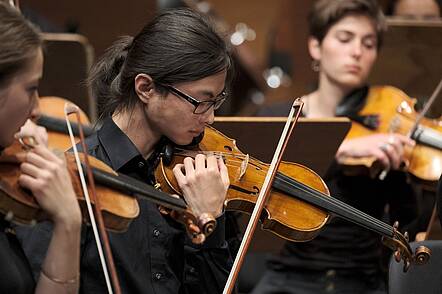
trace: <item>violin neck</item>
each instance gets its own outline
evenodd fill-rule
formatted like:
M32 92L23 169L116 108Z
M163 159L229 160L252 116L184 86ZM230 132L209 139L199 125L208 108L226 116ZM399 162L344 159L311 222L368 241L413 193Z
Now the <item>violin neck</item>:
M392 237L394 233L393 227L337 199L329 196L297 181L283 174L278 172L272 187L281 191L295 198L301 199L310 204L314 205L335 215L358 225L364 227L381 235L385 236Z
M68 134L68 129L65 120L50 116L45 115L41 115L37 120L37 124L44 127L49 130L52 131L64 134ZM85 125L82 125L83 130L85 136L90 136L93 132L93 128L89 126ZM77 123L71 122L72 129L74 134L74 136L78 137L79 135L79 128Z
M101 169L92 168L94 179L97 183L102 185L122 192L129 195L136 196L147 199L165 207L175 210L186 210L187 206L183 199L173 197L153 187L135 179L128 176L122 174L116 175L100 170Z

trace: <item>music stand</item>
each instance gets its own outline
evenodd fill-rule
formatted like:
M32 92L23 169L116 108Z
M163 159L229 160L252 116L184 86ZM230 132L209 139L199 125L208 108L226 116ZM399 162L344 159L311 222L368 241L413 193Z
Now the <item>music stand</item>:
M39 92L40 96L56 96L65 98L73 102L89 115L90 121L96 121L96 102L92 97L89 89L85 83L89 70L93 62L94 56L93 49L88 40L82 35L62 33L43 33L44 45L45 43L44 74L40 83Z
M391 85L399 88L410 96L418 99L421 103L428 99L442 77L442 38L442 21L438 20L426 21L392 19L387 19L388 29L383 38L384 42L369 78L370 85ZM432 117L438 117L442 112L442 99L438 99L429 112Z
M294 133L288 144L287 148L283 156L283 160L298 163L308 167L316 172L323 177L331 164L333 160L338 148L345 137L351 126L350 120L346 118L334 118L318 119L300 118L294 130ZM242 151L262 161L269 163L271 160L286 120L284 117L216 117L213 126L228 136L236 139L238 148Z

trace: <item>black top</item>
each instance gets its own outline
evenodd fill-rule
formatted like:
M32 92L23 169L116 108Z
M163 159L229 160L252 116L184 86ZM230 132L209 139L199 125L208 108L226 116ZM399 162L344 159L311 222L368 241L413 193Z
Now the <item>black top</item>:
M0 293L10 293L23 294L34 293L35 283L32 274L30 266L16 237L14 231L10 228L10 224L3 220L3 215L0 224Z
M0 293L18 293L16 294L34 293L35 283L32 274L30 266L18 241L15 232L10 223L4 220L4 216L0 213ZM0 156L4 148L0 146Z
M109 239L122 291L129 294L144 293L221 293L226 281L232 261L224 234L225 229L224 216L217 218L217 228L202 246L193 245L181 225L168 217L161 215L156 205L146 200L139 199L140 215L134 219L125 233L109 233ZM151 184L154 182L153 171L157 160L158 152L154 152L148 160L144 159L130 140L117 126L110 118L105 120L101 129L86 140L89 154L103 161L117 171ZM82 236L81 273L80 293L103 293L107 292L98 254L91 228L87 227ZM30 259L34 268L42 260L35 254L37 249L43 252L47 242L41 234L37 235L35 231L24 235L25 249L33 250L34 254ZM39 225L37 230L43 231L48 229ZM157 146L157 151L162 146Z
M382 252L381 236L366 229L353 224L345 220L336 217L331 220L314 240L303 243L287 242L279 255L271 259L270 266L277 270L296 270L325 271L329 269L337 269L342 274L355 275L369 279L379 277L382 270L381 250ZM391 171L383 181L363 176L346 176L335 162L324 178L332 196L376 218L388 221L388 217L385 213L385 207L389 203L389 218L393 221L399 220L401 225L408 224L415 216L415 196L411 186L407 184L405 173ZM364 87L345 98L337 110L337 115L348 116L353 119L357 112L364 104L368 88ZM260 114L269 114L273 111L265 110Z

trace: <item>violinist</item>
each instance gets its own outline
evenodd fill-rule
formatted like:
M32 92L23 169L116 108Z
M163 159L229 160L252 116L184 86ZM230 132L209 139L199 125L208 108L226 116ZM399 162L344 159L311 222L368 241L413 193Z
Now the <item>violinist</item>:
M54 154L43 144L39 144L28 152L20 168L22 173L18 181L21 186L31 191L41 208L49 215L54 227L47 253L42 258L42 264L37 281L34 280L30 266L21 246L16 237L14 228L6 216L2 214L0 224L0 276L0 293L77 293L79 283L79 267L81 212L64 162ZM0 153L14 141L14 135L29 118L34 118L39 115L38 102L38 86L42 73L43 60L42 41L38 30L31 24L14 8L0 1ZM36 127L29 120L15 137L32 136L39 142L44 142L46 136L42 129ZM1 191L1 198L9 196ZM3 213L8 213L2 208Z
M364 104L368 92L367 79L382 42L382 37L385 27L384 17L376 2L369 0L318 0L314 5L309 17L310 36L308 42L308 49L313 60L312 69L318 72L318 89L302 98L304 102L303 115L310 118L341 116L355 117ZM287 242L280 253L271 259L264 276L252 293L358 293L362 294L386 293L381 240L376 234L341 219L334 218L313 241L302 243ZM401 225L410 222L415 216L413 212L414 191L406 181L406 175L398 170L402 164L404 147L415 143L403 135L378 133L374 135L344 140L335 157L335 163L329 170L324 179L333 196L378 219L384 216L387 204L390 208L390 216L392 220L400 220ZM364 174L348 176L344 173L343 160L347 158L356 158L374 156L386 168L391 169L385 179L372 178ZM406 211L410 214L398 215L398 202L410 206Z
M208 19L191 10L177 9L160 13L134 37L124 37L117 41L93 67L89 79L94 97L100 102L102 128L86 140L87 152L103 161L116 171L155 185L154 171L160 154L166 144L188 145L203 132L205 125L214 122L214 112L225 100L232 69L232 59L227 45L215 31ZM109 233L109 238L121 287L123 293L220 293L224 286L232 261L225 237L223 205L229 183L227 169L222 160L213 156L197 155L195 159L187 158L174 168L174 174L183 192L185 200L197 216L207 212L217 219L217 227L202 245L193 245L181 225L168 216L161 214L156 204L139 198L140 214L124 233ZM91 232L88 228L82 238L81 279L80 293L106 293L105 282L99 266L99 258ZM39 227L27 238L27 246L40 251L43 242L41 233L47 229Z

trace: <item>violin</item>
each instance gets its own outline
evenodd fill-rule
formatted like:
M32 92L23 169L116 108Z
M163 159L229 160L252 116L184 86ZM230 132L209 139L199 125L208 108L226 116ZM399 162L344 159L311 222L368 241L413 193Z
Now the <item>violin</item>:
M60 97L51 96L49 97L41 97L39 100L39 106L41 114L36 123L41 126L45 127L48 133L48 146L55 149L64 150L71 148L71 143L69 139L67 126L64 118L63 107L68 100ZM80 118L83 123L82 126L85 136L89 136L93 133L93 129L91 125L88 116L80 108ZM70 119L75 137L79 138L79 126L71 117Z
M396 259L403 259L405 263L404 270L408 269L411 263L420 264L426 263L429 257L429 251L425 248L419 248L413 254L408 243L408 235L399 233L397 223L393 226L388 225L330 196L328 188L320 176L307 167L295 163L281 162L277 173L272 185L272 190L260 217L262 228L290 241L307 241L313 239L328 222L332 214L345 219L382 235L384 244L394 250ZM211 127L207 126L202 141L194 148L189 150L176 147L172 155L165 153L161 155L160 162L155 172L157 184L162 190L168 193L182 194L174 177L172 168L189 156L194 157L199 153L212 154L222 156L228 169L230 182L225 203L225 209L250 213L253 209L268 170L269 165L242 153L237 147L234 141Z
M399 89L389 86L377 87L370 87L365 105L359 113L359 117L372 118L375 123L369 124L353 123L350 131L346 138L349 139L371 135L378 133L396 133L409 136L417 142L414 147L405 147L404 154L405 161L403 167L412 177L421 181L425 185L431 187L437 182L442 172L442 123L441 119L431 119L423 117L418 124L414 127L419 115L415 110L416 100L409 97ZM359 174L364 173L376 178L382 169L375 158L347 158L342 164L345 168L346 174Z

